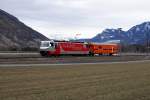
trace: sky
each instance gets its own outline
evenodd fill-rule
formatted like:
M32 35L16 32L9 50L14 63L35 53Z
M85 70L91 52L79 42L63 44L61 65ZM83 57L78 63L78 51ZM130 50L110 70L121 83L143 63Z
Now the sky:
M91 38L95 36L96 34L101 33L104 29L109 28L122 28L123 30L127 30L133 26L137 24L140 24L146 21L150 21L150 8L149 3L150 5L150 0L1 0L0 6L0 10L1 9L15 16L24 23L34 29L48 37L52 39L54 38L57 39L70 39L87 38Z

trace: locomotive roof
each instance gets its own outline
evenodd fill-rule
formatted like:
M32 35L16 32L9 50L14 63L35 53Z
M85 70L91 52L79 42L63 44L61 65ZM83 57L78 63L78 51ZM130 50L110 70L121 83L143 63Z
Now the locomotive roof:
M52 42L59 43L63 42L64 44L64 42L71 43L87 43L85 42L73 41L63 41L53 40L55 41L51 40L49 41L40 41L43 42Z
M82 43L87 44L100 45L119 45L116 43L104 43L92 42L85 42L73 41L61 41L55 40L51 40L49 41L40 41L43 42L49 42L62 43L66 43L64 42L69 43Z

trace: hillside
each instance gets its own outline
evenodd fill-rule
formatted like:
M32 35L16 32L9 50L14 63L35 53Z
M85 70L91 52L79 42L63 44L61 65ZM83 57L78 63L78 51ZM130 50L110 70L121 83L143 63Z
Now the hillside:
M0 9L0 50L20 50L33 49L37 49L39 46L39 42L42 40L48 40L48 38L36 31L27 26L12 15Z

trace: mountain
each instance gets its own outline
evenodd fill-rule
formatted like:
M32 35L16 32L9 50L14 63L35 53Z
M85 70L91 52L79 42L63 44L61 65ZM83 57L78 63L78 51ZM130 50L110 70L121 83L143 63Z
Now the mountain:
M96 42L117 42L119 41L126 44L144 44L146 43L149 38L150 40L150 22L144 22L144 23L134 26L127 31L123 31L121 28L115 29L106 29L101 33L98 34L94 37L90 39L80 39L80 41Z
M39 42L42 40L49 40L48 38L36 31L27 26L12 15L0 9L0 50L21 50L27 48L32 48L30 49L37 48L39 47Z
M109 40L124 40L126 37L126 35L124 31L123 32L121 28L117 28L119 29L106 29L100 34L99 34L91 39L93 42L105 42Z
M130 44L143 44L147 42L147 41L150 37L150 22L145 22L139 25L137 25L133 27L126 32L127 35L129 40L130 40Z

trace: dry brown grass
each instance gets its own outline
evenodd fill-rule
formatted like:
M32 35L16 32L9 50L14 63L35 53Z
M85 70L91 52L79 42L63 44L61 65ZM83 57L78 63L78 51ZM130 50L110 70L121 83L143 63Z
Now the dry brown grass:
M150 100L150 62L145 62L147 63L140 63L122 64L118 64L96 65L84 65L80 66L78 65L66 66L36 67L27 67L0 68L0 100Z

